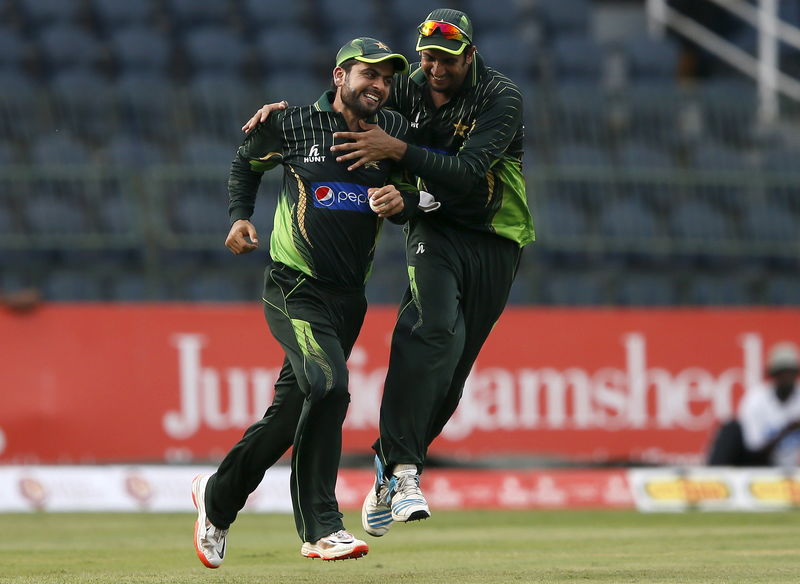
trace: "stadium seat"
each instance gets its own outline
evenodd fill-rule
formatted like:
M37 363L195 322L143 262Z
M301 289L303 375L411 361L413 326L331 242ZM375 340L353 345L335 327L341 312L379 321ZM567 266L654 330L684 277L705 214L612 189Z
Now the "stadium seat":
M669 274L645 272L628 272L623 274L616 283L614 299L616 304L627 306L666 306L675 304L677 299L675 282Z
M233 273L218 271L204 271L186 276L183 290L186 300L198 302L229 302L252 301L257 297L256 290L246 290L243 282Z
M104 193L99 202L99 207L98 211L100 224L100 231L114 235L121 236L132 235L139 226L139 219L137 215L137 208L132 202L129 197L119 193Z
M268 76L263 88L262 95L264 103L286 99L290 105L307 105L317 101L329 85L316 75L309 73L296 72Z
M512 35L506 30L490 30L481 34L478 49L479 53L486 59L487 63L514 81L521 81L527 79L536 66L534 59L535 53L519 36Z
M634 79L651 78L672 79L676 78L678 63L678 53L677 48L673 42L666 38L661 40L645 35L635 35L625 40L624 45L624 52L628 67L629 77Z
M588 83L573 81L566 81L559 85L553 98L553 110L549 112L551 121L554 125L555 138L560 142L583 141L596 145L602 145L609 141L610 136L609 115L610 111L602 85L594 83Z
M162 280L149 280L145 274L138 270L128 271L121 273L111 274L108 280L109 299L116 302L165 301L171 298L170 291Z
M146 27L153 19L153 11L151 3L145 2L122 2L119 0L92 0L95 12L104 30L116 32L117 29L135 26L138 27Z
M27 141L40 133L45 125L50 125L43 119L41 105L43 101L41 88L27 76L17 71L9 70L0 70L0 135L16 140Z
M706 141L697 144L693 153L693 166L699 170L730 171L741 171L746 169L751 165L743 152L716 142Z
M795 246L800 245L800 220L787 208L773 203L758 201L753 201L742 211L742 232L748 239L758 243L790 244Z
M99 159L105 166L134 169L165 163L165 158L161 148L148 141L125 134L114 134L99 151Z
M15 151L10 142L0 142L0 165L9 165L13 164L17 162L17 155Z
M550 35L556 36L560 34L570 33L589 35L589 25L592 12L590 0L573 0L569 2L562 0L537 0L534 6L537 15L544 23Z
M730 221L719 209L704 201L683 201L676 204L669 219L671 233L680 240L688 240L719 243L723 241L729 240L734 236L733 227Z
M750 296L746 282L734 275L719 274L721 275L696 274L690 280L687 288L686 303L691 305L714 306L747 305L750 301Z
M259 60L268 74L277 73L282 74L289 72L293 74L297 71L315 71L319 63L319 42L308 30L294 28L289 29L265 30L257 37L255 49ZM329 55L327 61L331 66L329 70L333 69L333 55Z
M777 275L768 278L764 286L763 296L763 300L767 306L800 306L800 277L793 275Z
M191 67L195 73L227 71L235 75L242 73L244 66L250 57L251 52L245 42L237 35L225 28L205 25L207 26L192 28L185 33L183 47Z
M474 39L476 43L483 44L486 33L504 32L508 36L514 38L523 16L520 3L513 0L494 0L490 2L483 0L464 0L461 4L463 11L467 13L472 20L476 38ZM419 11L417 17L420 21L431 9L439 7L436 5L431 8Z
M618 152L618 158L621 167L630 170L642 169L655 170L662 170L674 168L673 160L669 153L658 149L648 144L633 140L628 140L623 143Z
M73 197L66 197L51 193L48 193L30 197L24 201L23 206L24 221L34 236L82 235L91 232L90 222L86 212L79 201L75 201Z
M216 138L227 141L233 149L244 138L241 129L242 124L265 99L262 92L257 90L257 85L245 83L241 79L224 74L207 73L195 77L188 83L188 98L192 119L203 120L203 131Z
M0 69L10 69L16 71L22 70L30 57L31 46L19 32L10 28L2 27L0 30Z
M593 272L573 271L566 272L553 272L546 277L542 278L542 297L545 303L553 305L583 305L587 306L609 304L607 284L605 275Z
M122 73L127 73L131 72L152 74L157 73L162 75L167 73L172 63L172 55L170 43L167 37L148 27L129 27L115 32L110 41L113 55Z
M84 30L74 26L55 24L39 31L37 45L42 53L42 57L52 73L70 68L79 68L90 69L99 65L102 61L104 56L102 44L93 36Z
M89 152L82 142L66 132L60 132L42 136L31 146L32 162L43 167L51 167L57 165L84 165L90 162Z
M83 15L83 7L81 2L74 1L54 0L17 0L28 23L32 28L37 28L55 23L68 24L77 22Z
M188 141L178 150L179 162L189 165L200 166L212 166L216 165L226 169L230 167L230 164L235 155L238 144L234 143L230 143L212 138L197 136Z
M43 283L43 293L46 300L55 302L64 301L96 301L103 300L105 296L101 279L91 272L79 269L58 269L50 272L46 277Z
M230 10L227 2L218 0L169 0L168 3L169 10L177 27L189 30L193 27L199 25L220 24L224 24L230 15Z
M552 58L554 73L560 81L574 81L598 84L602 82L605 70L606 49L597 43L590 37L580 34L569 35L565 34L557 36L552 46Z
M566 167L581 167L606 168L611 166L611 158L607 148L590 143L570 143L566 142L558 145L556 157L556 165Z
M112 87L102 76L85 69L71 69L55 76L51 82L51 110L57 121L57 126L84 140L97 141L116 131L117 113L115 96Z
M126 133L155 139L163 143L167 143L174 139L175 134L178 130L177 120L175 90L166 77L150 74L135 73L120 76L115 85L118 106L120 111L120 124Z
M320 10L319 17L326 27L330 27L330 35L337 47L357 36L365 36L363 32L357 32L367 30L380 31L382 24L379 19L375 4L371 2L362 0L316 0ZM381 36L378 34L371 33L367 36ZM424 19L424 14L419 17Z
M599 226L601 238L609 243L626 244L630 246L654 245L647 241L663 236L663 231L660 227L653 211L640 200L632 198L626 198L604 203L599 207Z
M268 3L261 0L245 0L245 20L252 23L254 30L263 30L267 28L275 29L284 28L303 28L308 26L309 6L307 0L295 0L291 2Z
M552 242L561 239L578 239L586 237L590 231L585 211L581 207L562 199L548 197L537 206L535 214L538 224L537 229L542 239L548 242Z
M228 229L228 200L224 182L218 196L211 196L201 193L195 193L191 191L183 191L176 194L172 205L171 222L177 233L201 235L214 235L224 237Z

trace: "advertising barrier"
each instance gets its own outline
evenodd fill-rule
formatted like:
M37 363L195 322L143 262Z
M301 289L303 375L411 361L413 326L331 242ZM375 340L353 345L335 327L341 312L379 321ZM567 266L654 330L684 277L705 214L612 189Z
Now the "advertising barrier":
M717 423L732 416L745 389L762 381L765 354L776 341L800 341L800 310L656 310L508 308L498 323L467 381L460 407L432 448L429 455L471 459L502 456L549 457L581 462L631 461L650 464L695 464L702 461ZM0 336L3 340L0 373L0 464L58 464L172 462L208 462L218 460L267 409L283 353L267 331L260 305L50 305L26 315L0 311ZM344 452L367 454L377 434L379 409L395 309L372 306L349 362L351 402L344 428Z

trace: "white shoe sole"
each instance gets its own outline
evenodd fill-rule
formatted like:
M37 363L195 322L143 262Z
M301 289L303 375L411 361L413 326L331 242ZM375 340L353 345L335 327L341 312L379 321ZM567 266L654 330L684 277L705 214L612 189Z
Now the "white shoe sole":
M198 517L195 523L194 534L194 546L198 557L205 566L212 569L218 568L221 564L222 560L218 563L212 563L205 555L200 544L200 537L201 525L205 526L206 517L204 497L205 497L205 489L208 478L202 475L196 475L192 482L192 501L198 512Z
M368 553L369 549L366 543L356 539L352 544L340 545L330 548L324 548L308 542L304 543L301 548L301 555L308 558L315 559L319 558L325 561L333 561L351 559L357 559L364 556Z

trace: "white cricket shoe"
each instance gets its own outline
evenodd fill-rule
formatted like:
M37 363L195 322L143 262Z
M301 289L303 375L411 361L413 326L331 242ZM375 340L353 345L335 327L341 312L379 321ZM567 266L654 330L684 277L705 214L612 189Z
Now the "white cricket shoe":
M431 514L428 504L419 487L419 475L414 471L405 471L396 474L393 478L397 480L394 485L389 485L391 496L391 513L393 521L404 522L421 520L429 518Z
M351 534L344 530L340 530L320 539L316 543L306 542L301 546L301 553L304 557L311 558L320 558L323 560L330 561L360 558L368 553L369 549L366 543L357 539Z
M194 531L194 543L197 556L206 567L214 569L219 567L223 561L226 550L226 538L228 531L216 528L207 518L205 508L205 494L209 475L197 475L192 482L192 499L198 513Z
M375 537L381 537L387 533L393 522L390 500L389 482L384 475L384 466L377 455L375 461L376 478L375 483L366 496L362 506L362 527L366 533Z

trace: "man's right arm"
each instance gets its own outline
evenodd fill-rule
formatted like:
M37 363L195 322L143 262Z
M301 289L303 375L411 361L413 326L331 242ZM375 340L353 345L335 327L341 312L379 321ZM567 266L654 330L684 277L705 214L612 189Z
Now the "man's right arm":
M267 122L259 124L245 138L238 150L231 166L228 183L229 201L229 215L232 223L241 219L249 219L252 215L254 208L256 196L263 173L277 166L283 160L283 148L279 128L282 115L273 115Z

